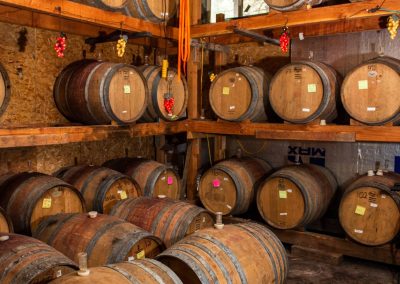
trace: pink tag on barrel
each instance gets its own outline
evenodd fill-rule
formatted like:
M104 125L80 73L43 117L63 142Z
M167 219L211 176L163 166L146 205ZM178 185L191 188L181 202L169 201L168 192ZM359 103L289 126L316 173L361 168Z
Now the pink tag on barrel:
M167 179L167 183L168 185L172 185L173 183L173 177L168 177Z
M220 187L220 180L218 179L214 179L213 182L213 187L216 188Z

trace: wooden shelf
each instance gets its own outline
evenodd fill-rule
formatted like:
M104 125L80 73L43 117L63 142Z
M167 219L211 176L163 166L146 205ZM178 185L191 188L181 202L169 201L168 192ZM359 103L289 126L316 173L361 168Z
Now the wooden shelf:
M369 13L367 10L375 7L381 4L382 0L371 0L369 1L359 2L347 4L328 6L319 8L313 8L309 10L300 10L282 13L282 12L273 11L269 14L239 19L233 19L229 21L212 24L205 24L192 26L192 37L196 38L226 35L233 34L233 27L237 27L241 29L253 30L258 31L282 28L285 24L289 27L304 27L308 34L315 35L319 32L323 34L332 34L336 30L339 32L360 31L363 27L358 25L362 22L366 29L372 29L379 26L378 23L380 17L392 14L391 12L379 11L375 13ZM396 0L386 0L384 4L385 9L400 10L400 1ZM316 30L306 29L309 25L313 25ZM371 20L371 24L366 23L367 19ZM358 21L356 25L350 23L354 21Z
M400 127L378 126L362 126L330 125L325 126L315 125L303 125L281 124L243 122L239 123L222 121L197 121L193 120L187 122L189 131L195 133L203 133L225 135L252 136L258 139L281 140L312 141L339 142L375 142L400 143Z
M121 22L123 30L131 32L144 31L151 32L154 37L164 37L164 33L159 24L153 23L121 14L107 11L69 1L59 0L46 1L40 0L0 0L0 21L5 22L57 31L61 29L65 32L81 35L90 36L97 36L100 30L108 32L121 28ZM178 29L174 27L167 27L167 37L174 39L178 39Z
M130 126L115 126L111 125L103 126L70 126L52 127L18 128L0 129L0 148L9 148L26 147L64 144L80 142L101 141L113 137L118 137L122 136L131 137L138 137L158 135L168 135L172 134L183 133L187 131L187 124L181 121L179 122L142 123Z

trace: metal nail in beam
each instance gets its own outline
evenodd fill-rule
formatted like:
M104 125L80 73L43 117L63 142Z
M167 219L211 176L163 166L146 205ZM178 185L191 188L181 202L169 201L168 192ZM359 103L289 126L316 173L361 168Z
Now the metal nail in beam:
M279 46L280 44L279 40L275 39L259 34L255 32L250 31L236 28L234 28L233 31L234 33L251 38L259 42L263 43L267 43Z

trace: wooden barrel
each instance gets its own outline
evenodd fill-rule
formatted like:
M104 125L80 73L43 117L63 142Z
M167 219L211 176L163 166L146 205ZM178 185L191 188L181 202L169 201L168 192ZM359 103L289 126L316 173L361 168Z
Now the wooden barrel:
M265 73L260 68L254 67L238 67L222 71L211 84L209 96L211 106L215 114L222 119L232 121L241 121L246 120L259 121L263 121L267 120L264 104L264 100L267 95L269 80Z
M167 197L174 199L180 199L180 179L177 173L171 168L155 161L141 158L121 158L108 161L102 165L108 167L132 177L139 185L142 190L144 196L151 196L156 197L159 195L164 195Z
M284 283L288 269L288 262L285 250L282 244L274 234L264 226L253 223L242 223L244 224L227 225L221 230L214 229L212 228L201 230L189 236L160 254L157 259L167 265L176 273L183 283L200 283L204 284L211 283Z
M204 228L212 226L214 223L213 216L202 208L182 201L173 200L168 198L161 198L141 197L134 199L130 199L119 202L112 210L111 215L121 218L150 232L164 241L165 245L168 247L182 239L186 236Z
M362 123L370 125L380 125L392 122L397 122L400 118L400 92L398 91L400 87L400 61L396 59L385 57L368 61L358 66L347 74L343 82L341 90L341 97L344 108L352 118Z
M157 23L163 22L164 20L167 21L172 18L173 18L177 11L178 1L176 0L162 0L164 1L156 0L127 0L127 15Z
M34 233L34 237L40 239L75 261L78 261L78 252L86 252L88 257L88 265L92 267L119 262L132 259L147 257L154 257L163 250L164 246L161 240L140 228L121 219L111 216L99 214L94 218L89 217L89 214L60 214L49 217L42 221L37 229Z
M257 206L260 213L264 220L270 225L279 229L288 229L305 226L321 218L326 211L331 200L337 188L337 183L335 178L329 170L320 166L312 165L295 165L285 167L274 173L263 182L257 192Z
M269 95L269 101L271 106L277 115L286 121L294 123L309 123L316 119L323 119L327 121L333 120L337 115L336 106L336 102L339 97L339 84L340 80L337 73L330 67L320 62L304 61L288 64L280 69L271 80Z
M0 233L0 262L0 283L4 284L35 283L45 283L63 275L72 272L78 268L74 262L53 248L38 240L25 236L14 234Z
M157 121L159 118L167 121L179 119L186 113L186 109L188 97L188 90L186 81L184 77L178 78L176 69L169 68L168 73L168 79L161 78L161 67L157 66L151 66L145 65L140 68L146 79L149 90L148 93L148 107L141 120L148 122ZM174 105L172 111L172 115L169 115L164 105L164 98L174 98Z
M271 166L266 161L256 158L243 158L241 159L231 159L220 162L205 172L200 180L199 187L199 196L201 201L205 208L212 212L222 212L223 215L235 215L245 213L254 201L255 191L262 178L272 170Z
M49 283L56 284L108 284L112 283L121 284L144 283L149 284L182 284L182 283L175 273L165 265L158 261L151 259L142 259L133 261L107 265L102 267L95 267L90 269L90 274L86 277L78 276L76 272L64 276Z
M339 219L342 226L349 237L362 244L372 246L382 245L391 241L399 235L400 225L400 192L394 190L395 184L400 184L400 175L393 173L384 173L384 176L369 176L365 175L359 178L346 189L341 201L339 208Z
M7 107L9 102L11 93L11 89L10 80L7 72L5 68L0 64L0 115L3 114Z
M288 11L297 10L308 4L312 6L319 5L325 2L330 1L328 0L264 0L267 5L272 9L283 12Z
M127 8L127 4L128 0L71 0L74 2L81 3L83 4L92 6L104 10L116 12L125 12Z
M36 228L41 220L48 216L60 213L66 213L83 212L86 210L83 198L79 191L69 184L57 178L43 174L34 172L27 173L11 174L0 177L0 205L6 212L12 221L15 232L30 235Z
M108 124L113 121L123 124L128 124L136 121L142 116L147 106L147 85L141 72L134 67L130 65L96 61L84 62L80 61L66 67L57 78L54 87L54 92L55 102L58 108L63 115L70 120L88 124Z
M77 188L83 196L88 211L99 211L97 212L108 214L116 203L120 200L137 197L142 194L139 185L130 177L108 168L95 166L81 165L79 166L75 166L63 168L56 172L54 175Z
M12 233L13 231L12 221L11 220L7 214L4 210L4 209L0 207L0 232L3 233Z

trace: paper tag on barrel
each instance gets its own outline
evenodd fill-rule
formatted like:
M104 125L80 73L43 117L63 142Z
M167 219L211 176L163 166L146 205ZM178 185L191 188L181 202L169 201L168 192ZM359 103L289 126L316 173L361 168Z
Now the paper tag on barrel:
M167 178L167 183L168 185L172 185L173 183L173 177L169 176Z
M141 259L145 258L145 251L143 250L138 253L137 254L137 259Z
M50 198L44 198L42 203L42 207L43 209L47 209L51 208L52 203L52 199Z
M218 179L214 179L212 183L214 188L216 188L220 187L220 180Z
M118 192L120 196L121 200L127 199L128 198L127 194L125 190L119 190Z

